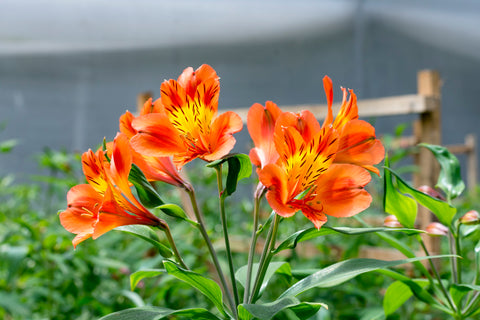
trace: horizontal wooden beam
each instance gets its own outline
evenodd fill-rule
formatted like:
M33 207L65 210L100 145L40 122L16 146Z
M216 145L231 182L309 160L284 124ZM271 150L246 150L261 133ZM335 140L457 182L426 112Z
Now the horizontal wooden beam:
M434 98L425 96L412 94L413 95L406 95L372 99L360 100L357 102L359 110L359 116L364 118L367 117L388 116L410 114L420 114L431 110L435 107ZM309 110L315 114L318 119L324 119L327 114L327 105L296 105L294 106L279 106L283 111L298 112L302 110ZM234 109L234 111L241 116L244 122L246 122L248 108ZM333 105L334 116L339 110L342 104L338 103Z

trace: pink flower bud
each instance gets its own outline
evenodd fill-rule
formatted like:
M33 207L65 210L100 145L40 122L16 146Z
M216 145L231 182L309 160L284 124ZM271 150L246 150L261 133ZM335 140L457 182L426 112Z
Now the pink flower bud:
M447 199L437 191L429 186L425 185L418 187L417 190L422 192L434 198L436 198L444 201Z
M461 223L469 225L472 225L480 223L480 214L475 210L471 210L466 213L459 219Z
M390 215L386 217L384 221L384 225L385 227L394 228L402 228L403 226L398 220L396 216L392 215Z
M437 222L432 222L427 226L425 231L431 236L444 236L448 235L448 228L442 224Z

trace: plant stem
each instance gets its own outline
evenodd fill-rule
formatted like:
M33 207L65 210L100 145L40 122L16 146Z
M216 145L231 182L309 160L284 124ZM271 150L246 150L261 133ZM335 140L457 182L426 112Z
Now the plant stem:
M239 300L237 288L236 284L235 273L229 239L227 222L225 210L225 194L223 193L222 174L222 168L221 164L215 167L217 175L217 181L219 194L221 218L224 236L225 246L226 252L229 268L230 275L233 294L234 294L235 304L237 307L239 304Z
M455 254L457 255L461 255L460 235L460 228L461 224L459 222L457 226L456 234L452 234L453 239L454 237L455 249ZM460 257L455 257L457 266L457 279L458 283L462 283L462 275L461 270L462 272L461 259L458 258Z
M458 282L458 262L456 257L450 257L452 272L452 278L453 282L457 284ZM456 248L452 230L450 230L448 234L448 236L450 252L455 255L457 254L456 249Z
M267 240L266 238L264 249L261 256L257 273L252 293L249 300L249 303L254 303L262 285L268 266L272 257L272 252L275 246L276 233L277 233L280 217L277 213L267 235Z
M257 233L258 227L258 222L259 210L261 199L262 193L256 191L254 199L254 208L253 217L254 215L253 228L251 242L248 258L247 269L247 274L243 302L246 303L250 293L251 278L252 274L253 260L255 254L255 250L258 237ZM257 190L258 191L258 187Z
M434 274L439 284L440 288L446 299L452 309L452 310L456 312L457 310L453 302L452 301L450 296L443 285L439 274L434 264L431 259L427 259ZM430 255L421 236L417 236L417 239L422 247L427 257L430 257Z
M218 260L218 258L214 249L211 241L205 228L205 224L201 213L198 207L195 194L193 187L189 186L186 190L190 198L192 205L193 210L197 220L199 230L203 237L206 243L211 256L223 289L227 297L231 310L236 320L238 317L236 307L231 294L228 289L227 283L224 276Z
M166 228L162 228L161 230L165 232L166 236L171 247L173 251L174 255L181 266L183 268L189 270L189 269L184 262L176 246L169 227L166 224Z

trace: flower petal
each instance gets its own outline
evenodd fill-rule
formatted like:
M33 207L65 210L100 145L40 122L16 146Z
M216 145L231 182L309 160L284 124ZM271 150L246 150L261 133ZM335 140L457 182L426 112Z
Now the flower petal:
M165 114L151 113L135 118L132 122L132 127L139 132L131 138L132 147L139 153L149 156L168 156L180 153L185 152L185 148L184 143L180 136L180 133L174 128Z
M230 152L234 146L236 141L232 135L237 132L241 131L243 124L242 120L239 115L231 111L229 111L222 114L215 119L212 125L210 135L208 136L210 149L210 152L200 157L207 161L211 161L219 159Z
M268 190L266 196L268 202L274 211L280 215L284 217L288 217L293 216L298 209L292 207L287 204L289 198L289 194L287 184L287 177L284 170L276 164L269 164L262 169L258 171L259 178L261 182Z
M324 213L336 217L347 217L352 216L368 208L372 200L371 196L367 191L362 188L371 180L370 174L364 169L354 165L346 164L336 165L334 164L317 180L317 188L315 192L318 196L314 199L322 204Z

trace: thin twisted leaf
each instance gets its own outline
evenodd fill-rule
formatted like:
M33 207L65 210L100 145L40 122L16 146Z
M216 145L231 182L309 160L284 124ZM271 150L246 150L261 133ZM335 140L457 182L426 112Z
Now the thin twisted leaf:
M244 154L229 154L221 159L220 159L207 164L207 167L215 167L225 162L229 163L228 164L228 171L225 190L223 195L228 196L234 193L236 189L239 180L250 177L252 170L252 165L248 156Z
M465 184L461 178L460 167L459 161L453 154L449 152L447 148L440 146L423 143L418 146L424 147L431 151L439 163L441 167L441 169L437 183L437 187L444 191L447 196L450 200L455 198L461 194L465 188Z
M372 259L351 259L334 264L327 267L301 280L285 291L280 297L295 296L310 289L317 287L324 288L335 286L364 273L380 269L421 260L445 257L451 257L451 255L440 255L442 256L421 257L400 260L388 261Z
M122 226L114 229L116 230L128 233L138 237L150 243L155 246L158 250L162 257L168 258L173 255L172 251L167 247L161 243L159 238L157 235L150 227L142 225L126 225L128 226Z
M163 263L167 273L187 283L198 290L209 299L210 299L221 313L226 316L227 315L223 306L223 301L222 292L220 288L216 282L201 275L197 273L188 270L184 270L174 263L170 261L166 260Z
M127 309L122 311L112 313L99 319L100 320L133 320L131 319L140 320L157 320L164 319L171 316L178 316L187 319L210 320L218 320L220 319L205 309L201 308L194 308L188 309L174 310L166 308L150 307L145 307Z
M239 307L239 313L243 316L242 320L251 319L251 317L244 317L247 315L263 320L267 320L271 319L280 312L284 310L289 309L295 313L298 317L302 319L306 319L316 314L320 308L324 307L324 308L328 309L327 305L320 303L314 303L300 302L297 298L293 297L286 297L270 303L260 304L241 304ZM246 310L248 314L244 312Z
M323 226L321 229L311 228L299 231L291 235L286 239L275 249L274 253L277 253L283 250L290 249L294 249L298 243L318 237L327 235L332 234L338 234L355 235L378 232L401 232L410 235L417 234L425 231L415 229L399 228L385 228L381 227L377 228L359 228L339 227L335 228L333 227Z

